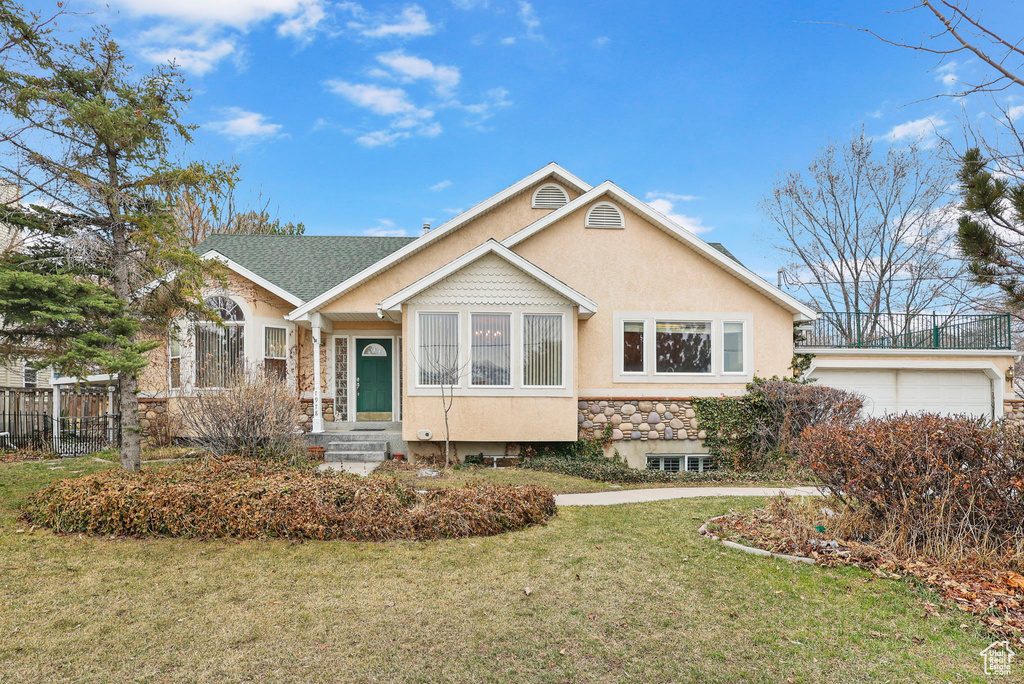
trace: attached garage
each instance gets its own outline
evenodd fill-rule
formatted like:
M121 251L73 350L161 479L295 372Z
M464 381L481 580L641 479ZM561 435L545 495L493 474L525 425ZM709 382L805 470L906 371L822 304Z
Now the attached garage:
M917 412L922 411L945 414L964 414L992 417L1002 413L1002 399L1000 395L997 409L996 394L1001 388L1001 383L994 381L993 374L983 369L865 368L816 367L811 373L821 384L858 392L865 396L865 411L874 417L892 413Z

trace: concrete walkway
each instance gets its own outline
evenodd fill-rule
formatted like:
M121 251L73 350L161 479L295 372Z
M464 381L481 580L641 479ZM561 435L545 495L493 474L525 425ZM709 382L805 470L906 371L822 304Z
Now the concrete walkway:
M323 471L330 470L355 474L363 476L368 476L382 462L367 462L345 461L343 462L328 462L316 466L316 470Z
M562 494L554 496L558 506L576 506L609 505L636 503L683 498L745 496L769 497L784 493L791 496L820 496L817 487L807 486L787 488L767 487L751 487L735 486L733 487L691 487L638 489L576 494Z

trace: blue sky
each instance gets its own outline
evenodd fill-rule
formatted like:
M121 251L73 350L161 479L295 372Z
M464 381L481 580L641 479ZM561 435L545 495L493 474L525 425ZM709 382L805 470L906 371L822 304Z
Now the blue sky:
M417 234L423 220L437 225L552 160L594 184L610 179L712 241L722 242L757 272L771 278L780 259L766 244L767 225L757 206L779 171L804 167L829 138L845 140L862 125L884 145L955 128L960 104L948 98L921 100L955 87L955 79L977 74L977 63L955 58L938 67L937 59L888 46L866 35L828 22L870 27L889 36L914 41L935 28L922 13L891 14L907 3L685 1L427 0L379 3L304 0L73 0L70 9L89 13L64 22L73 31L104 22L140 69L173 58L182 66L195 93L190 119L201 125L193 155L211 160L233 160L243 165L242 199L260 189L283 219L305 222L309 234ZM1024 31L1021 9L1012 3L987 18L1017 37ZM29 6L46 10L56 3L35 0Z

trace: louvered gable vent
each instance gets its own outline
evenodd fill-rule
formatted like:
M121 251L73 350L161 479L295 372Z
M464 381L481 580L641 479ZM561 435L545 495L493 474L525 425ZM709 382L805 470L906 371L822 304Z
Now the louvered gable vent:
M563 206L568 203L569 199L567 192L560 186L556 184L551 183L540 186L535 192L533 196L532 207L542 209L556 209Z
M595 205L587 212L585 226L588 228L613 228L620 229L624 228L624 218L622 212L614 205L610 203L604 202Z

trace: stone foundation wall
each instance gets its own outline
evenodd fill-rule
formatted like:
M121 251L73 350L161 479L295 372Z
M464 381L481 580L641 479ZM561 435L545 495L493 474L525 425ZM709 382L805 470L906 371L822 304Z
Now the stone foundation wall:
M167 412L167 400L160 398L139 398L140 435L145 439L150 437L154 429L156 429L159 421L168 419Z
M582 435L600 436L608 424L612 426L612 440L703 440L707 436L699 427L695 411L690 399L594 399L580 400L578 406L578 421Z
M302 409L298 418L298 426L305 432L310 432L312 425L312 420L314 412L314 403L312 399L304 399L300 399ZM334 404L334 399L322 399L322 407L323 419L326 423L335 421Z
M1004 401L1004 419L1009 422L1013 422L1017 423L1024 422L1024 399L1009 399Z

